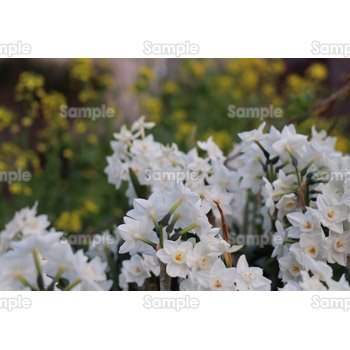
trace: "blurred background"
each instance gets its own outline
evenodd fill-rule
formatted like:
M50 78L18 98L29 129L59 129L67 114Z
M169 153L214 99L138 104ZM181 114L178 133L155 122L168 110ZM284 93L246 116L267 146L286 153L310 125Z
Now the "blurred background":
M127 207L123 188L118 191L107 180L104 170L107 156L111 154L110 143L113 133L117 131L123 123L129 123L142 115L157 123L154 133L156 140L166 143L177 142L184 151L193 147L198 139L205 139L212 135L217 143L228 153L232 148L233 142L238 142L237 133L257 127L262 121L251 118L229 118L228 109L231 104L237 107L267 107L271 105L282 108L284 118L267 118L265 123L279 127L294 122L299 132L310 134L311 126L327 130L338 138L337 149L347 153L350 149L350 101L349 97L350 59L107 59L2 59L0 63L0 171L5 172L20 169L30 171L33 177L30 182L0 183L0 228L10 219L15 211L38 202L39 213L46 213L56 228L71 233L96 233L120 223ZM78 107L97 107L104 104L116 111L116 117L105 119L66 119L61 116L60 109L62 105Z

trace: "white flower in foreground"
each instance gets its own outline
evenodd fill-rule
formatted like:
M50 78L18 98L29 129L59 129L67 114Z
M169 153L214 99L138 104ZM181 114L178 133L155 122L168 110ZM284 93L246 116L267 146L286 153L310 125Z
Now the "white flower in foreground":
M200 284L201 284L205 287L210 290L217 291L224 291L235 290L235 283L237 280L237 275L234 268L227 268L221 259L217 259L215 263L211 267L210 271L201 271L196 273L196 276Z
M327 246L327 251L328 255L326 260L331 263L337 263L345 267L347 263L347 258L350 253L350 231L346 231L341 234L330 231L330 235L326 238Z
M263 269L256 267L249 267L248 263L244 254L239 259L237 264L237 268L234 268L235 275L236 285L237 290L244 291L249 290L262 291L271 290L271 281L263 276Z
M159 276L160 272L160 266L157 258L155 255L151 256L147 255L143 255L144 262L144 266L151 272L156 276Z
M144 116L142 116L132 124L131 129L132 132L136 132L135 136L139 136L140 135L144 137L144 133L146 129L152 129L155 125L155 123L153 122L146 122Z
M164 241L164 248L159 250L156 254L161 261L166 264L166 271L169 276L174 277L179 277L186 278L193 260L193 247L191 242L187 241L181 241L179 238L176 242L168 240Z
M136 220L128 217L124 217L125 224L118 226L118 231L121 238L125 241L120 248L119 253L125 253L129 252L131 255L135 255L137 253L143 253L153 255L155 251L148 243L152 243L157 244L159 240L155 232L153 231L154 227L153 223L149 220L143 221Z
M265 128L266 124L264 121L259 127L258 129L255 129L251 131L239 133L238 135L241 139L243 141L247 143L256 142L264 140L266 136L266 134L263 134L263 129Z
M284 242L285 240L287 235L280 221L276 220L276 226L277 232L273 235L272 242L274 249L272 253L271 257L278 257L282 256L286 249L288 248L284 247Z
M195 274L191 272L188 275L187 279L184 280L180 282L180 286L179 287L180 291L199 291L208 290L201 284L200 284Z
M288 193L290 194L283 195L276 205L276 207L278 210L278 219L281 220L288 214L297 210L297 204L298 206L297 197L294 193Z
M299 154L301 153L302 146L307 143L307 137L304 135L297 134L295 129L293 125L289 125L284 127L282 131L280 140L273 143L272 147L277 154L285 157L286 158L288 157L288 153Z
M72 283L75 279L79 279L81 281L74 290L85 290L96 291L109 290L112 285L112 281L107 280L105 271L106 271L107 264L102 262L99 257L95 257L89 262L88 259L80 249L74 256L74 267L76 274L75 278L71 278Z
M278 259L279 264L280 268L279 277L285 282L289 282L287 281L292 280L296 281L300 280L300 273L303 269L303 267L301 263L297 260L296 255L292 252L288 252L286 255Z
M19 239L23 236L36 235L41 235L47 233L46 229L50 226L47 215L37 215L37 203L31 209L25 208L16 213L13 219L5 226L5 230L0 233L10 240L18 238L14 236L20 235Z
M151 277L151 275L148 269L145 265L144 261L141 256L137 255L133 255L130 260L127 260L123 261L123 269L122 273L124 276L126 282L129 283L135 283L140 287L142 286L147 278Z
M167 197L171 197L165 195L165 193L159 190L155 190L147 200L139 198L133 200L133 204L134 208L127 213L128 216L137 220L144 221L150 220L154 220L158 221L161 220L170 209L172 204Z
M318 232L318 233L309 234L303 233L300 238L299 244L301 249L312 258L318 260L325 260L327 256L327 250L325 238L323 233L322 232Z
M12 251L5 254L0 257L0 290L5 291L10 291L29 290L31 289L22 282L25 279L29 284L34 285L36 284L37 273L34 262L32 254L22 255L18 255Z
M207 243L206 243L202 241L194 245L193 252L193 262L192 271L201 270L206 271L210 270L212 266L217 259L217 256L213 254Z
M324 196L318 196L317 201L318 210L317 212L320 218L323 225L327 227L333 231L337 233L343 233L343 221L349 219L349 208L344 204L335 204L331 203L330 197Z
M329 289L322 283L322 281L317 277L319 276L314 276L310 277L310 276L307 272L303 271L301 273L302 282L301 280L300 285L303 289L303 290L312 291L325 291Z
M223 152L221 150L213 140L212 136L211 138L210 136L206 142L200 142L199 140L198 144L199 148L207 152L210 159L214 161L215 160L224 160Z
M289 221L294 227L289 228L288 233L288 237L295 238L299 238L302 232L306 233L319 232L321 229L320 221L311 208L307 208L307 211L304 213L296 212L288 214L287 217Z

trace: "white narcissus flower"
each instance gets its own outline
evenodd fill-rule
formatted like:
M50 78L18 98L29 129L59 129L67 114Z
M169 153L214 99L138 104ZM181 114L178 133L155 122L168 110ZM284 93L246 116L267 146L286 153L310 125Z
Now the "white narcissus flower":
M134 199L133 204L134 208L127 213L128 216L137 220L143 221L150 220L154 220L158 221L162 219L170 209L172 204L171 202L172 198L168 198L171 196L166 196L166 193L161 191L157 190L146 200L140 198Z
M279 170L277 176L277 180L273 181L273 185L275 196L276 198L286 193L289 194L294 189L297 182L296 174L292 174L286 175L284 171L283 170Z
M324 234L322 232L319 232L310 234L303 233L301 234L299 244L301 249L312 258L318 260L325 260L327 256L327 250L325 238Z
M305 213L296 212L288 214L287 217L288 221L293 225L288 230L288 237L295 238L300 238L300 233L307 233L320 232L321 230L320 219L316 215L314 210L308 207Z
M339 265L346 266L347 264L347 258L350 253L350 231L345 231L341 234L331 231L330 231L329 235L326 239L327 245L327 261L330 263L338 263Z
M335 204L331 203L331 199L324 195L320 195L317 199L317 204L318 208L317 212L320 218L323 225L333 231L337 233L343 233L343 221L348 220L350 212L348 206L344 204Z
M155 123L151 122L146 122L144 116L141 116L139 119L134 122L133 123L131 127L131 131L136 133L135 136L144 136L145 129L152 129L155 125Z
M166 271L169 276L174 277L179 277L186 278L189 272L190 267L193 262L193 247L191 242L187 241L182 241L179 239L176 241L172 241L168 240L164 241L164 248L157 251L156 255L162 262L166 264Z
M123 254L128 252L132 255L139 253L152 255L156 252L149 243L157 244L159 240L155 232L153 231L154 227L153 223L149 220L143 221L136 220L128 217L124 217L125 224L118 226L118 231L120 235L124 242L120 248L119 252Z
M310 291L324 291L328 290L328 289L317 276L314 276L310 277L310 276L307 272L303 271L301 273L302 282L301 280L300 285L303 289L303 290Z
M262 190L262 195L264 199L265 204L269 211L270 215L272 215L275 209L274 194L274 190L272 185L264 176L263 180L265 184L265 185Z
M227 268L221 259L216 259L215 263L214 263L209 271L201 271L196 273L196 277L200 284L209 290L218 291L224 291L235 290L235 282L237 282L237 276L234 268Z
M234 194L230 193L228 193L217 186L212 186L208 188L205 188L205 192L203 193L203 197L204 203L208 205L213 211L213 212L216 217L216 218L220 218L220 214L217 205L219 205L225 215L230 214L232 213L231 203L234 196Z
M279 266L280 268L279 277L285 282L287 282L291 280L298 281L300 280L300 273L303 269L303 267L301 263L297 260L296 255L292 252L288 251L287 254L279 258L278 259Z
M133 255L130 260L127 260L123 261L123 264L122 273L125 279L125 282L130 283L135 283L140 287L142 286L147 278L151 277L149 270L146 266L142 257L138 255Z
M290 194L283 195L276 205L276 209L278 210L278 220L283 220L284 217L288 214L297 210L298 203L297 200L297 196L293 193L288 193Z
M287 235L280 221L277 220L275 225L277 230L277 232L273 235L272 242L274 249L272 253L271 257L281 257L287 248L284 245L285 240Z
M237 264L237 268L234 268L235 276L235 282L237 290L243 291L252 290L258 291L271 290L271 281L263 276L263 272L261 268L255 267L249 267L248 263L244 254L239 259Z
M214 161L217 160L221 160L223 161L225 159L221 150L213 140L212 136L211 138L210 136L206 142L200 142L199 140L198 144L199 148L207 152L210 159Z
M5 254L0 257L0 290L5 291L10 291L29 290L31 289L22 282L23 278L27 281L32 285L36 285L37 273L32 254L22 255L17 254L12 251Z
M180 282L180 286L179 287L180 291L199 291L208 290L203 285L199 283L198 278L197 278L195 273L190 272L187 278Z
M206 243L202 241L194 245L193 252L193 260L192 271L201 270L206 271L210 270L213 264L217 259L217 257L211 250L207 243Z
M263 132L264 127L265 129L266 123L264 122L258 127L260 128L251 131L239 133L238 135L242 141L247 142L245 143L259 142L265 139L267 137L266 136Z
M301 153L302 146L306 145L307 141L307 137L303 135L297 134L295 129L293 125L289 125L284 127L282 131L280 140L273 143L272 147L275 152L279 155L283 156L288 159L289 154L297 154L297 155Z
M143 262L145 267L156 276L159 276L160 272L160 266L158 260L156 256L143 255Z
M47 233L47 229L50 225L47 215L37 215L37 203L31 208L25 208L16 213L13 219L5 226L5 230L1 232L1 236L5 237L5 239L11 240L15 239L19 235L20 236L41 235Z
M89 262L87 256L86 257L81 249L74 255L73 264L73 268L76 275L71 278L71 281L78 280L82 281L76 286L75 290L83 290L98 291L109 290L112 285L112 281L108 281L106 277L106 273L107 264L101 261L99 257L95 257Z

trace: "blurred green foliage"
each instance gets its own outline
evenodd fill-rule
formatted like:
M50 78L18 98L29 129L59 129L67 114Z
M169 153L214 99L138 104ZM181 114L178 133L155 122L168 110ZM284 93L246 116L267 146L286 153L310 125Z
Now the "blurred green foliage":
M229 118L228 113L230 104L239 107L267 107L271 105L282 108L284 113L283 118L277 119L266 119L267 124L272 124L277 127L282 126L295 117L309 111L319 98L326 95L328 91L324 86L328 75L327 67L322 63L316 62L310 65L303 75L288 72L285 61L281 59L182 59L177 61L178 65L172 71L160 78L153 73L152 65L140 68L135 90L140 100L142 113L158 124L155 130L157 138L165 142L175 141L187 149L194 146L197 139L204 139L212 135L219 146L228 151L232 148L232 140L238 141L237 133L254 128L262 122L258 119L251 119ZM309 117L305 126L301 125L300 131L309 133L309 126L315 123L319 125L323 122Z

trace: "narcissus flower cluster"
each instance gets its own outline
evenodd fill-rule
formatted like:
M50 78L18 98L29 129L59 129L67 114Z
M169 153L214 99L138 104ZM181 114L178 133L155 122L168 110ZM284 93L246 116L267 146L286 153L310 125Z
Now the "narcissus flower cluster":
M98 256L90 259L80 249L76 253L63 237L63 233L50 228L50 223L46 215L37 215L37 210L35 205L33 208L25 208L16 213L12 221L7 224L4 230L0 232L0 290L49 290L109 290L112 282L108 280L105 272L107 264L102 262Z
M37 215L36 206L20 210L0 234L0 289L7 290L155 290L212 291L321 290L349 290L350 220L350 157L335 150L335 139L313 128L309 136L298 134L293 125L287 125L280 131L273 127L267 129L264 122L257 129L239 134L241 142L234 145L231 153L226 156L210 137L187 152L180 151L176 144L164 145L156 141L149 132L154 126L142 117L129 127L123 126L111 144L113 152L107 159L108 165L105 170L109 182L119 189L125 181L130 206L122 222L111 232L107 230L93 236L86 247L74 247L65 240L66 235L51 228L46 215ZM256 239L253 244L247 237Z

